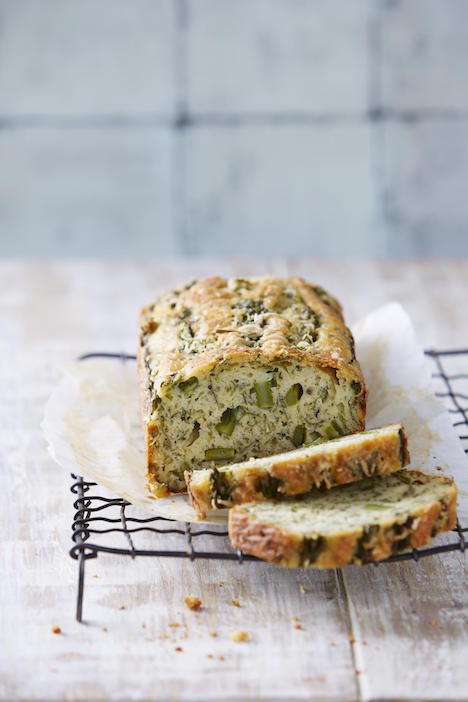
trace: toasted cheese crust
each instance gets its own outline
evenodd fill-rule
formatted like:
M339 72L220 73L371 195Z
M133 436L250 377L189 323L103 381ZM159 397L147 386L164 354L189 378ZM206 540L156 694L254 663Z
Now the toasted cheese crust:
M198 513L203 518L207 511L245 503L303 495L315 488L329 488L375 475L384 475L399 470L410 462L406 437L402 424L395 424L339 438L312 446L264 458L254 459L243 463L185 473L185 477L192 506Z
M319 436L327 426L336 436L364 429L367 390L355 355L353 338L344 323L340 304L320 287L311 285L299 278L224 279L213 277L191 283L162 297L141 311L140 344L138 354L142 422L144 427L149 475L157 495L168 489L184 491L183 471L208 467L213 460L225 463L287 450ZM294 396L285 399L292 387Z
M358 565L387 558L408 548L419 548L437 534L455 528L457 489L450 478L436 475L427 475L417 471L401 471L384 477L371 478L299 500L290 500L278 503L268 502L237 506L229 511L229 536L233 547L267 561L286 567L338 568L352 563Z

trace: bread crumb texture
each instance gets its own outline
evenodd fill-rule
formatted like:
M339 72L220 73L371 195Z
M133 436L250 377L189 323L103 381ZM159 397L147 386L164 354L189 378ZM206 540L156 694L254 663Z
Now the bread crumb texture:
M197 597L193 595L189 595L185 596L184 601L187 607L191 610L199 610L202 604L202 601Z
M231 631L230 636L231 640L237 643L249 640L249 635L247 632L239 630L235 630Z

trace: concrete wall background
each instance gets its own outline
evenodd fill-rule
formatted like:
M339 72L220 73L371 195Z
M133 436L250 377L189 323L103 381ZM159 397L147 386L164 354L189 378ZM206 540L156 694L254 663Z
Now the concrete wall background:
M214 255L334 255L403 256L468 255L468 1L459 0L0 0L0 255L32 257Z

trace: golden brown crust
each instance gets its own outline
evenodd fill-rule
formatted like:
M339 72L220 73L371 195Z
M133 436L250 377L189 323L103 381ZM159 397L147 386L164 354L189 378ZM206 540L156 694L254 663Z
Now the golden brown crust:
M352 336L344 324L340 304L323 290L322 297L317 293L318 288L297 277L282 279L267 277L248 280L249 289L229 290L230 282L216 276L196 282L192 285L162 296L154 304L143 308L141 315L141 327L149 347L151 361L158 366L154 381L156 391L165 382L173 382L175 375L184 378L206 374L217 364L277 360L296 360L304 364L336 369L345 376L359 380L365 390L364 379L355 357ZM315 341L304 344L302 348L296 345L301 341L296 330L291 328L291 322L284 314L285 296L288 290L295 291L316 314L320 321ZM253 347L247 339L245 326L250 322L242 323L243 304L252 300L263 303L264 315L259 337ZM181 348L178 324L188 325L188 316L191 320L190 348L200 342L207 348L199 353L189 354Z
M406 436L402 425L390 425L373 431L355 435L353 444L348 441L349 437L328 442L318 446L269 457L266 463L264 459L254 460L246 464L231 465L227 471L220 469L209 469L192 474L186 472L185 477L192 506L202 516L211 509L275 498L292 497L307 493L313 489L347 484L374 475L383 475L397 471L410 462ZM216 494L216 476L222 471L228 474L232 486L228 497ZM277 483L276 493L272 493L270 477ZM264 491L265 479L269 490Z
M165 485L155 480L154 475L155 467L157 464L157 453L154 447L154 439L160 429L154 423L150 424L148 418L150 413L151 395L149 388L148 375L148 370L146 366L144 346L141 342L141 337L137 350L138 385L139 391L139 398L140 418L142 426L146 458L148 485L148 489L157 497L161 498L170 495L169 491ZM145 323L145 310L142 310L140 317L140 335Z
M299 552L301 539L291 534L287 534L279 528L269 524L264 524L252 520L249 515L237 507L229 511L229 537L233 548L255 556L271 563L286 564L290 567L299 567Z
M242 506L237 506L229 511L229 537L233 548L272 563L287 567L309 566L319 568L340 568L352 563L359 565L363 563L379 561L389 558L392 554L409 547L418 548L426 544L436 535L454 528L457 520L456 511L457 491L452 479L439 476L432 477L446 484L448 489L444 498L421 507L408 514L410 521L402 524L401 519L393 525L386 525L380 528L369 525L371 537L364 537L362 528L325 536L318 554L313 562L304 562L304 538L297 534L286 532L279 527L269 523L264 523L254 518L244 510ZM414 476L421 475L425 481L427 477L417 471L410 471ZM362 551L363 540L366 551Z
M184 473L184 479L187 487L187 491L190 497L191 506L197 514L197 519L204 519L209 508L209 507L205 508L205 498L206 492L199 486L192 487L192 480L193 472L186 470Z

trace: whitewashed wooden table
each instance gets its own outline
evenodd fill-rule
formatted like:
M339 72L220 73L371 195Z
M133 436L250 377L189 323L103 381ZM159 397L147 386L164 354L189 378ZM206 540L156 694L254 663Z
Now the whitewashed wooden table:
M127 699L170 700L271 700L468 699L468 562L461 552L414 562L322 572L286 571L263 564L120 558L104 554L87 563L85 624L74 622L78 565L68 555L73 512L69 476L49 458L39 429L44 404L65 363L88 350L134 351L138 308L160 291L190 277L209 274L299 273L328 287L342 300L350 323L385 301L399 299L411 314L420 339L426 347L468 346L468 261L453 261L368 263L307 261L175 261L158 264L78 263L0 264L2 337L1 346L1 423L2 489L0 493L0 541L1 554L0 699L75 700ZM187 610L182 599L189 592L200 596L204 607L198 614ZM250 632L250 642L235 644L228 636L233 628ZM62 634L52 634L54 625L61 626ZM297 629L292 617L298 617L303 629ZM232 598L240 600L241 608L232 605Z

